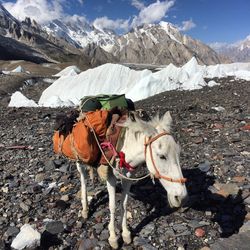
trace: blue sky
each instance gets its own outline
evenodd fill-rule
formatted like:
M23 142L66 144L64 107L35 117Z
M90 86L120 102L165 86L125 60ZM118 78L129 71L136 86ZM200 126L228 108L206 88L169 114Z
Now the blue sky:
M25 13L38 20L38 22L47 22L54 18L70 17L74 15L80 16L84 19L99 26L116 29L120 33L128 31L131 27L145 23L156 23L162 20L170 22L178 26L181 31L189 35L206 43L220 42L233 43L237 41L242 40L250 34L250 0L155 0L57 0L22 0L12 1L2 1L5 7L16 17L20 19L24 18Z

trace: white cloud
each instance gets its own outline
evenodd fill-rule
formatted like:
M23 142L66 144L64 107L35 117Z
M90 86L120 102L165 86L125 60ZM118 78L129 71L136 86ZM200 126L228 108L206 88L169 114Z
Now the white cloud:
M190 20L184 21L182 22L182 26L180 26L178 27L180 31L187 31L195 27L196 27L196 25L192 20L191 18Z
M77 15L77 14L72 15L74 16L69 16L69 15L64 17L64 19L65 21L70 23L72 22L76 24L77 23L79 23L81 25L85 23L88 23L88 19L87 21L86 17Z
M3 4L6 9L15 17L20 20L24 20L28 15L31 19L35 19L39 24L45 24L55 19L73 20L76 16L79 20L80 17L76 15L72 17L65 13L64 12L63 6L67 5L69 2L65 0L18 0L14 3L9 1ZM100 17L94 20L93 24L100 29L104 29L105 28L122 31L128 31L132 27L140 25L146 23L155 23L161 21L165 17L167 13L174 4L176 0L157 0L153 3L145 7L143 0L130 0L131 4L139 10L138 15L131 20L130 18L126 19L119 19L113 20L106 16ZM189 23L183 23L183 27L179 28L183 30L191 26ZM84 4L85 0L77 0L80 4ZM107 0L108 3L112 3L114 1ZM85 20L80 21L87 21L85 17L81 17Z
M145 6L143 2L139 0L132 0L131 5L140 10L143 10L141 9L145 8Z
M212 49L216 50L220 50L220 49L229 45L228 43L222 42L213 42L215 43L210 43L209 45Z
M166 14L169 10L174 4L176 0L168 0L162 1L158 0L150 5L146 6L144 4L141 0L132 0L131 3L133 6L140 10L138 16L135 16L131 23L130 19L124 20L126 19L118 19L114 20L110 19L106 16L100 17L95 19L93 23L94 26L100 29L108 28L108 29L129 31L128 30L132 27L133 27L146 23L153 23L158 22L162 20L162 18L166 17Z
M105 17L101 17L94 20L93 24L96 28L103 29L105 28L115 30L128 30L129 28L129 18L128 20L120 19L113 20L108 18L107 16L103 16Z
M20 20L24 20L27 16L37 21L42 24L50 21L54 19L60 18L64 16L63 11L62 2L64 2L65 1L54 0L50 1L46 0L18 0L14 3L10 2L3 3L4 7L15 17Z
M138 16L134 17L133 21L132 22L132 27L147 23L153 23L158 22L163 19L166 15L166 14L174 4L175 2L175 0L170 0L172 1L167 0L160 2L162 1L157 0L157 1L145 7L140 11Z

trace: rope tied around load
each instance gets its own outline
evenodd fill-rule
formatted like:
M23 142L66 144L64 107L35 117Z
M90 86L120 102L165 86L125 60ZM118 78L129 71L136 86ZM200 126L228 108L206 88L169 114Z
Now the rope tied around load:
M120 169L124 168L128 170L130 172L134 170L134 167L130 165L130 164L126 162L125 157L125 153L123 151L117 152L117 151L114 146L111 142L105 142L101 143L102 150L103 149L107 149L107 148L112 152L112 156L118 158L119 164Z

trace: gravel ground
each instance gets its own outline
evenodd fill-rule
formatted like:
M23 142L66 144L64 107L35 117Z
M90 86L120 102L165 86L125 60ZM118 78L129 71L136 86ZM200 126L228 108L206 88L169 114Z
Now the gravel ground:
M133 243L127 246L120 241L120 249L199 249L206 247L213 249L244 249L249 244L250 194L250 132L249 82L227 78L219 80L222 85L193 91L170 91L136 103L137 108L143 108L153 115L170 110L174 119L173 134L182 147L181 160L184 176L188 178L187 186L190 197L187 207L177 210L172 210L168 207L165 190L157 182L154 186L149 178L132 186L130 199L128 205L128 220L133 236ZM77 171L74 164L53 154L51 141L54 119L60 109L34 108L4 108L0 108L0 193L0 249L10 249L10 244L19 232L21 226L27 223L34 226L42 235L40 249L79 249L102 249L109 249L107 224L109 220L108 197L105 185L96 179L94 183L88 182L89 195L91 199L89 220L84 221L80 216L81 205L79 195L80 184ZM119 205L121 191L118 184L117 194ZM24 148L8 148L8 146L27 146ZM117 212L119 220L119 207Z

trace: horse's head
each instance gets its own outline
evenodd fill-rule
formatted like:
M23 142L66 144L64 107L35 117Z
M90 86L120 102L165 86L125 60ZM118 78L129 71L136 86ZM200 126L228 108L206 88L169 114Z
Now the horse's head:
M181 169L179 160L180 154L180 147L175 141L173 137L170 132L172 120L170 113L167 111L161 119L157 115L152 121L148 122L137 120L137 124L138 123L142 133L144 134L145 140L145 148L144 148L146 164L150 173L161 182L168 195L168 200L171 207L179 207L184 204L188 197L187 191Z

